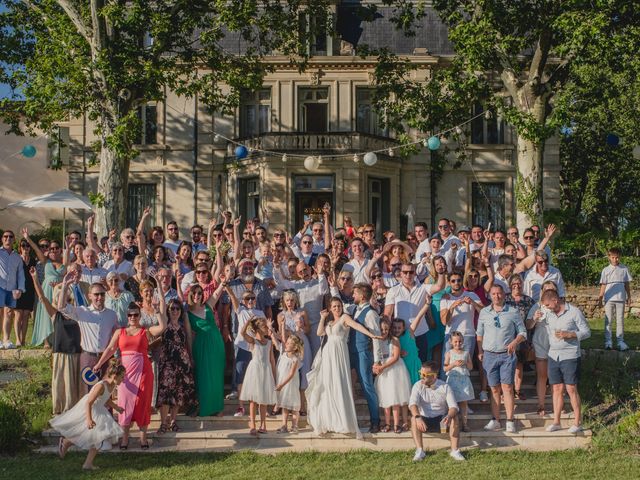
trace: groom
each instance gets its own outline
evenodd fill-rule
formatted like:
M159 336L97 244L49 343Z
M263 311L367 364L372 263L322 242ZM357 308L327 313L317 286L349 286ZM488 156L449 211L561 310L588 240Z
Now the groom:
M351 362L351 367L356 370L359 382L364 392L370 415L370 433L378 433L380 429L379 425L380 421L378 399L373 380L373 365L381 361L380 340L373 340L358 331L350 330L349 346ZM375 335L380 335L379 316L371 307L370 302L372 294L372 289L370 285L365 283L359 283L354 286L353 295L354 302L357 306L354 316L354 320L370 330Z

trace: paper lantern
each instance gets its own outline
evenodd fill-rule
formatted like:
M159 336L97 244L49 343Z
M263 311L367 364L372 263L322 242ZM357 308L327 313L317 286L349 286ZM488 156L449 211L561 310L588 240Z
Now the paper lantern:
M377 160L377 155L373 152L369 152L365 154L363 159L364 163L368 166L372 166L376 164L378 159Z
M242 159L246 158L248 156L248 152L247 148L243 145L240 145L236 147L234 151L236 158L241 160Z
M560 129L561 134L567 137L573 135L573 128L570 126L562 126Z
M618 146L620 142L620 138L616 135L612 133L608 133L606 137L606 143L610 146L614 147Z
M309 171L313 171L317 169L319 165L319 162L317 158L313 156L307 156L304 161L304 165L305 169Z
M438 136L433 136L428 139L427 144L428 148L433 151L437 150L440 148L441 142Z
M37 149L32 145L26 145L22 148L21 152L23 156L28 158L32 158L36 155L37 151Z

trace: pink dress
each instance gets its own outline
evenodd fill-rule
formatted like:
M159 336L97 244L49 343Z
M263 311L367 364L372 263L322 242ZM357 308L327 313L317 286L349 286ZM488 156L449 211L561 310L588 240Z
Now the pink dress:
M136 335L128 336L124 327L120 332L118 344L121 354L121 361L126 370L125 378L118 388L118 405L125 410L119 414L119 424L123 426L130 425L133 421L140 427L147 426L150 422L151 404L153 392L153 376L152 367L148 357L148 342L145 328L141 328Z

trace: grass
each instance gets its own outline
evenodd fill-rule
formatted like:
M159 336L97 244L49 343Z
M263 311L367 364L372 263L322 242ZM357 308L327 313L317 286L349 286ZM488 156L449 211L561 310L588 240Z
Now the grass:
M640 467L640 457L618 452L573 450L547 453L470 451L466 453L468 461L463 463L454 462L442 451L431 454L421 464L413 464L411 460L413 452L382 452L360 451L345 453L306 453L266 456L251 452L198 454L175 453L158 455L148 454L115 454L99 455L95 463L102 468L91 475L92 479L133 479L148 480L174 478L185 480L206 478L253 479L336 479L383 478L478 479L491 478L496 479L520 477L530 479L583 478L634 478ZM71 453L63 462L50 455L21 456L3 459L0 463L0 477L16 479L20 478L39 479L62 478L67 479L88 478L80 469L84 455Z
M633 315L626 315L624 325L624 337L625 341L632 350L640 350L640 317ZM600 349L604 347L604 318L599 318L595 319L590 319L588 322L591 329L591 337L581 343L582 348L591 349L595 348ZM613 335L614 339L613 343L615 348L615 336L616 334L615 325L613 325Z

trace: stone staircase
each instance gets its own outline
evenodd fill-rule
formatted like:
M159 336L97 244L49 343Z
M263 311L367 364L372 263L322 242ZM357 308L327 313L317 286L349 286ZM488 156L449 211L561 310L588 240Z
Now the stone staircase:
M154 413L149 427L151 447L147 452L182 451L214 451L253 450L263 453L314 451L343 451L357 449L384 450L412 450L414 446L410 432L369 434L365 432L369 425L368 409L364 400L357 390L356 409L364 438L356 439L354 435L334 434L316 435L307 424L305 416L300 418L298 433L279 434L275 431L281 425L280 417L268 417L267 422L268 433L255 436L249 434L248 417L233 417L238 404L237 400L225 400L224 416L215 417L191 417L179 414L178 421L181 431L159 435L155 433L160 425L160 416ZM521 391L528 399L516 401L515 418L519 433L509 434L504 431L488 432L481 428L492 418L490 404L474 400L468 403L473 412L468 417L468 425L471 431L467 433L461 432L461 446L466 448L499 449L518 449L539 451L560 450L585 447L590 444L591 432L587 430L577 435L567 433L567 429L572 423L573 417L567 397L565 400L565 411L561 419L563 430L551 433L546 432L545 428L553 422L551 414L551 398L547 395L546 402L547 414L542 418L536 413L537 403L535 396L534 372L527 372ZM429 432L424 435L425 447L430 450L450 448L448 434ZM59 435L51 429L42 433L45 445L42 451L54 451ZM138 439L139 431L134 425L128 451L141 452ZM471 372L477 396L479 391L478 372ZM112 452L121 452L115 445ZM504 427L504 413L502 409L502 418Z

